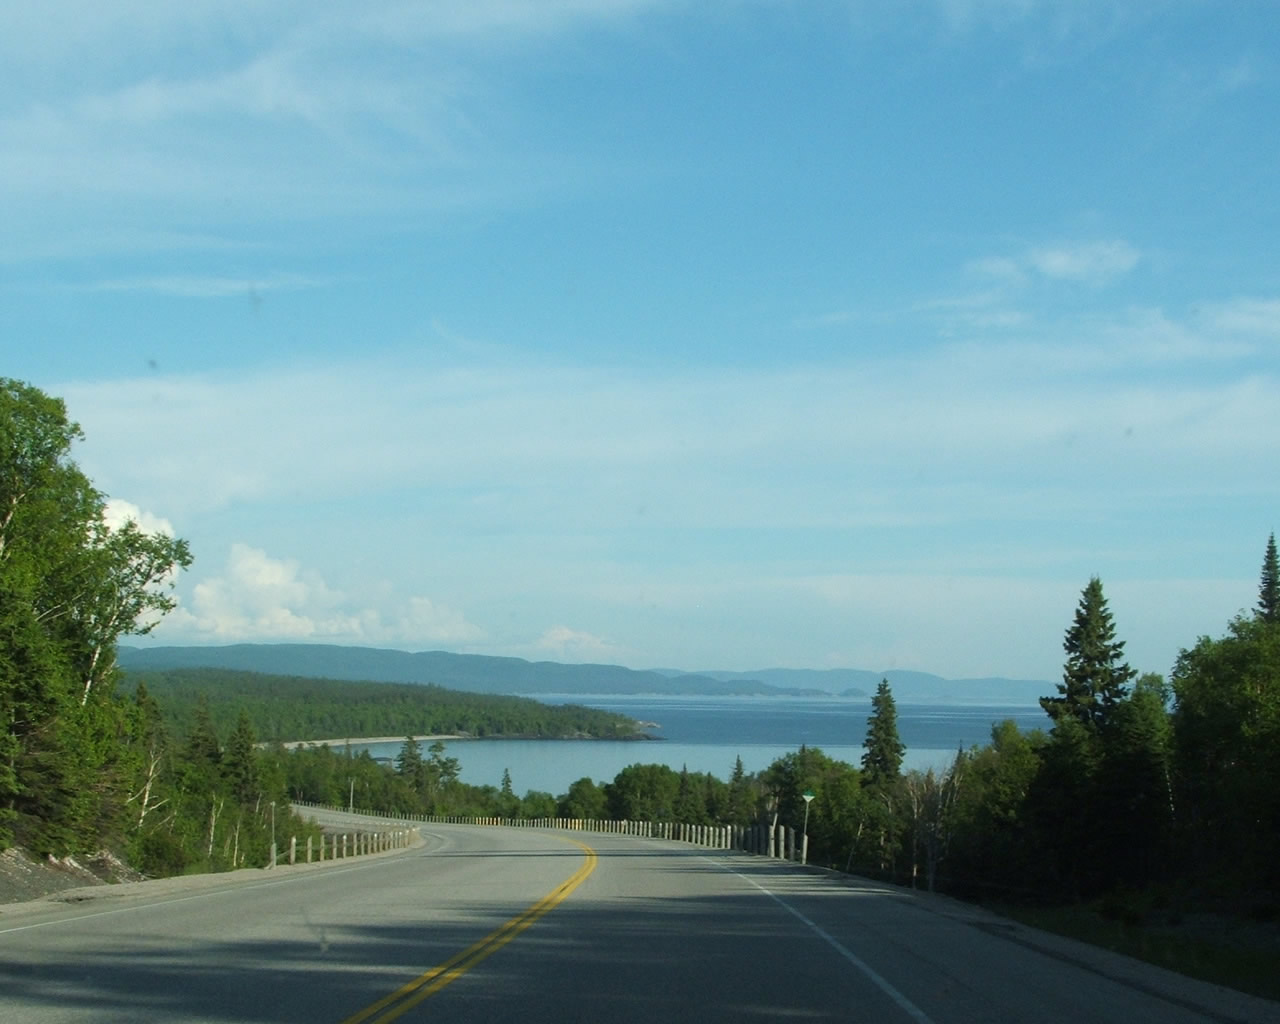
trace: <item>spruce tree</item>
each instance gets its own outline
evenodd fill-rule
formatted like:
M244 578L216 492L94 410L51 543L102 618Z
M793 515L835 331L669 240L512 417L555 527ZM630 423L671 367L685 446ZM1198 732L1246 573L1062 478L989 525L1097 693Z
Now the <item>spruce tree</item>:
M395 770L409 785L415 791L421 793L426 775L426 767L418 741L411 735L406 737L395 760Z
M1056 724L1067 718L1073 718L1094 733L1105 726L1114 708L1125 696L1135 673L1123 660L1124 643L1116 640L1113 620L1104 595L1101 580L1095 576L1090 579L1082 594L1073 623L1066 632L1064 643L1067 660L1064 666L1063 683L1058 685L1058 697L1041 697L1040 704Z
M733 824L746 825L751 821L754 813L751 785L746 774L740 754L735 761L728 788L728 817Z
M253 804L259 793L259 784L256 745L256 738L246 711L241 708L235 728L228 740L222 759L223 773L236 800L242 804Z
M891 783L899 777L905 749L899 737L896 721L896 707L887 679L882 679L872 700L872 713L869 719L861 762L865 785L876 786Z
M1256 612L1258 618L1267 623L1274 624L1280 621L1280 567L1278 563L1274 531L1269 537L1265 552L1261 575L1259 591L1259 599Z

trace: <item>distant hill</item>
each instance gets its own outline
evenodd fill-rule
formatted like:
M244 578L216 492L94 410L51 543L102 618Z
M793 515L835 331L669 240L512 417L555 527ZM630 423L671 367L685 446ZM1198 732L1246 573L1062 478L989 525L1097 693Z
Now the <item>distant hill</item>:
M927 673L899 670L881 672L853 669L820 670L775 668L749 672L720 671L686 672L671 669L635 670L615 665L569 664L435 651L413 653L395 650L320 644L245 644L226 646L120 647L119 663L126 671L211 668L355 681L426 683L474 693L537 695L555 694L756 696L834 695L863 698L873 693L881 678L887 678L899 703L957 703L1034 704L1038 697L1056 692L1053 682L994 678L951 680Z
M365 680L428 684L475 693L532 695L549 694L655 694L746 695L793 694L795 690L781 688L748 678L721 680L690 673L672 677L655 672L634 670L619 666L526 661L522 659L458 654L437 651L413 653L394 650L318 644L246 644L214 647L120 647L118 663L127 671L210 668L355 681Z
M699 672L697 675L724 681L748 678L783 688L803 689L848 697L870 697L883 677L888 680L897 703L953 703L1036 704L1039 697L1056 694L1056 683L1042 680L1025 680L990 677L952 680L928 673L897 669L878 672L856 669L835 669L823 670L772 668L742 673L716 670Z

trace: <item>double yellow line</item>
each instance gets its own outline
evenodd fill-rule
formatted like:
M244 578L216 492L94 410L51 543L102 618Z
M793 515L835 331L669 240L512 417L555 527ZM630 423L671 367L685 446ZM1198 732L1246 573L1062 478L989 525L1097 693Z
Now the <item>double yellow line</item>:
M454 981L507 944L569 896L594 871L598 856L593 849L575 840L566 840L580 847L587 856L578 871L545 897L488 935L442 964L417 977L396 991L344 1020L341 1024L385 1024L396 1019Z

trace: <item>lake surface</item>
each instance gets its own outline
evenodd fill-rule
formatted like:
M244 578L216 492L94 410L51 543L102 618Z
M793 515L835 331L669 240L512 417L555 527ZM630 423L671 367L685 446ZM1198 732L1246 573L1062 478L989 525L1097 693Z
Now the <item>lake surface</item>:
M829 756L858 765L871 707L867 698L596 696L539 697L545 703L573 703L615 712L659 726L646 730L662 741L530 740L446 740L447 754L460 760L462 781L475 785L499 785L506 769L518 794L533 790L563 795L572 782L587 776L597 782L609 782L626 766L637 763L658 763L728 779L739 756L748 773L764 770L772 761L803 746L819 747ZM992 724L1011 718L1025 731L1049 727L1049 720L1039 706L897 705L899 735L907 747L905 767L922 769L947 765L958 749L989 742ZM375 757L395 758L403 742L352 745L353 751L368 750Z

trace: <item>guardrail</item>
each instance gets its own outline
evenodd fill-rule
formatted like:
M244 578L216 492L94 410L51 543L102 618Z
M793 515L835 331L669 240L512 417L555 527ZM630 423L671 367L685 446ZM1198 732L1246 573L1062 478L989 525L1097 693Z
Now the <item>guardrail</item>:
M300 849L298 837L290 837L287 847L287 863L291 865L298 863L313 863L313 852L316 862L320 862L384 852L409 847L411 832L410 828L387 831L369 831L357 830L329 835L323 834L315 842L309 835ZM278 862L278 850L273 842L269 867L275 867ZM314 804L295 804L301 806L321 807Z
M627 821L559 818L522 818L416 815L393 813L297 801L292 802L296 808L310 807L346 813L365 814L383 819L394 819L410 824L455 824L492 827L535 828L625 835L682 842L706 848L736 850L777 859L792 860L803 863L807 861L807 836L799 835L792 826L762 824L748 825L704 825L674 822Z

